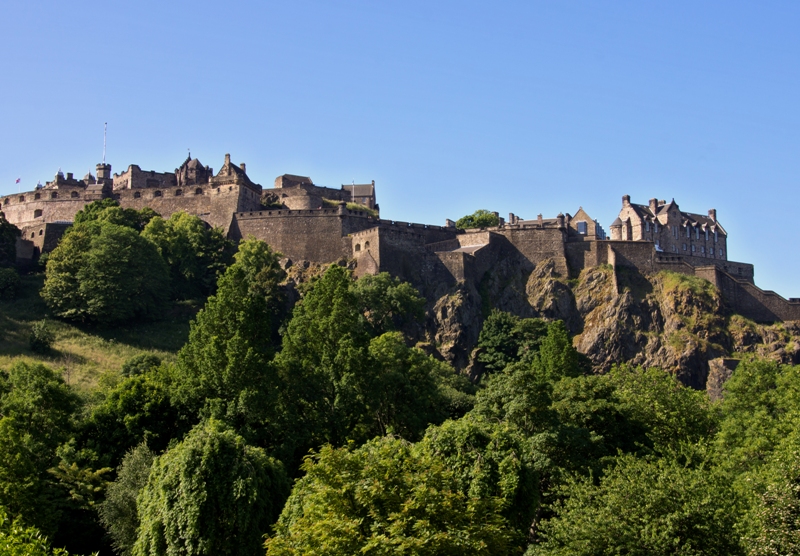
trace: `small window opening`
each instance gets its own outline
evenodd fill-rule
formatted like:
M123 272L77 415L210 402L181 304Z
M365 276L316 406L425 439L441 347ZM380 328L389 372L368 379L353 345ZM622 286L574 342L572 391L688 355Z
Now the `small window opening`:
M38 218L42 217L42 209L36 209L34 212L34 218Z
M162 196L162 192L159 190L158 190L154 192L154 197L160 197Z
M355 249L356 252L360 252L361 251L361 247L360 244L356 244Z
M203 191L202 188L197 188L195 191L195 195L202 195Z
M52 192L51 195L51 199L57 199L58 197L58 193L56 192Z
M78 198L79 196L79 195L77 191L72 191L70 195L72 199L73 198Z
M182 195L182 191L181 189L177 189L175 192L175 196L180 196Z
M40 193L36 193L34 198L36 199L34 200L39 200L41 198L41 194Z
M138 199L139 198L141 197L141 193L137 191L137 192L134 193L134 198Z

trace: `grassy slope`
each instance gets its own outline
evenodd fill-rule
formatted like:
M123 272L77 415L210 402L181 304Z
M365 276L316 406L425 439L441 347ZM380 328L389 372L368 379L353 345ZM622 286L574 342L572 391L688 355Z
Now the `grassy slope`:
M171 359L188 338L189 322L198 308L198 304L186 302L165 307L165 319L156 322L144 323L131 323L125 326L103 329L73 324L53 318L38 293L42 286L44 278L42 274L23 276L22 290L16 301L0 301L0 369L7 368L13 361L40 361L56 369L60 369L65 380L80 390L89 390L105 377L113 379L117 376L122 365L130 357L143 353L151 353L167 360ZM50 354L42 355L31 352L28 346L30 328L33 323L45 318L56 337Z

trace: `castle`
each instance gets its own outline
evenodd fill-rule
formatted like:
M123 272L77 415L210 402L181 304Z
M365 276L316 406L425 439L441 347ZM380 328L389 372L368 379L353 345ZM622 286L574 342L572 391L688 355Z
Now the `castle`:
M651 199L647 205L633 204L625 194L619 216L610 227L610 235L581 207L574 215L560 214L555 218L526 220L512 213L493 228L460 231L450 219L442 227L380 219L374 183L342 185L340 189L316 186L309 177L287 174L278 177L271 189L250 181L244 163L235 166L228 155L217 173L190 156L173 172L144 171L132 164L123 173L111 175L111 165L97 164L95 177L88 173L82 180L59 172L52 181L34 191L0 197L0 211L23 231L17 247L20 261L35 260L38 254L52 250L79 210L92 201L109 198L117 200L123 208L151 208L166 218L178 210L190 213L223 230L232 240L254 237L265 241L290 260L328 263L343 260L355 261L356 275L386 271L415 285L429 299L437 299L456 283L469 280L478 284L500 265L517 264L524 272L547 260L555 272L565 278L576 278L584 268L602 265L648 273L666 269L706 278L718 287L731 310L760 322L800 320L800 301L755 287L753 265L727 260L727 234L712 208L706 216L682 211L676 202Z

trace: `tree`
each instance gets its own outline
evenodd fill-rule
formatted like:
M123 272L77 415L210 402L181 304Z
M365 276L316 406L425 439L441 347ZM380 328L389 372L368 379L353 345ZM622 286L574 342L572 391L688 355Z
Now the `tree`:
M176 369L175 392L176 400L196 416L205 408L220 418L224 418L245 435L244 427L258 427L269 415L274 415L275 401L279 387L271 362L279 342L277 333L285 310L283 293L279 283L286 276L279 264L278 256L262 241L248 240L241 243L234 262L220 279L216 295L210 297L191 325L189 340L179 353Z
M16 241L21 235L21 231L17 227L6 220L4 213L0 210L0 267L12 266L16 261Z
M74 426L73 419L79 407L79 400L58 375L44 365L19 362L11 366L7 374L0 377L0 484L0 503L12 516L19 517L28 525L35 525L49 535L55 533L63 505L64 494L57 485L56 479L47 471L58 464L57 448L70 437Z
M12 520L4 509L0 506L0 552L5 556L70 556L66 550L58 548L52 549L48 540L37 528L23 525L18 519Z
M138 211L131 208L121 208L118 201L111 199L104 199L91 202L75 214L74 224L78 224L95 221L101 221L131 228L138 232L142 231L150 220L159 215L153 209L146 207Z
M141 235L154 243L170 269L173 296L177 298L192 298L210 294L215 288L218 276L222 274L231 261L233 253L233 243L225 237L222 230L218 228L211 228L199 218L184 212L175 212L166 221L159 216L153 217L145 227Z
M147 353L133 356L122 365L121 372L122 376L127 377L137 376L150 371L160 366L162 361L158 356Z
M137 502L137 497L147 483L152 464L156 456L144 443L132 449L126 454L117 470L117 479L108 486L105 500L100 504L98 509L101 522L112 539L114 548L123 556L131 556L139 525Z
M689 468L667 458L650 461L623 454L596 484L592 477L570 480L562 491L563 501L554 506L555 516L540 525L541 542L527 553L537 556L562 554L596 556L625 554L635 556L685 555L730 556L744 553L735 528L738 515L735 495L725 477L708 468Z
M498 216L494 213L484 209L479 209L472 214L464 216L456 221L456 228L461 229L485 228L498 226L500 221Z
M137 318L156 318L161 312L169 294L168 272L165 264L154 246L131 228L103 222L88 222L75 225L49 257L45 283L41 294L54 314L67 319L103 324L115 324Z
M537 353L543 337L547 334L548 326L546 322L540 319L521 319L515 315L494 309L484 322L478 341L479 354L478 358L486 367L489 372L495 372L503 370L507 365L524 359L528 362Z
M140 526L133 554L139 556L178 555L253 555L259 553L262 545L262 537L277 517L289 490L288 480L280 462L267 456L263 450L247 445L244 439L214 420L196 426L182 441L154 461L148 480L137 501Z
M414 322L421 322L424 316L424 307L425 301L411 284L402 281L385 272L374 275L365 275L358 279L354 284L352 288L360 308L371 328L372 335L377 336L386 332L400 330Z
M267 556L299 555L312 553L351 554L481 555L519 553L523 538L508 523L502 514L503 503L496 497L466 494L455 474L442 460L399 439L388 437L371 440L359 448L347 447L337 449L327 445L314 457L307 459L303 466L306 475L298 480L275 528L275 535L267 540Z

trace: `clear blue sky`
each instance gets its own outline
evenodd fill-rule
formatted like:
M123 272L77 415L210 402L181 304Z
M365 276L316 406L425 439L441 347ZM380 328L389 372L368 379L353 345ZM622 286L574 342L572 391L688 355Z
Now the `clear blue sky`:
M457 2L385 1L375 2L295 0L291 2L81 2L5 0L0 38L0 195L16 191L15 178L21 177L24 190L51 179L59 168L82 176L101 160L103 122L109 122L107 159L117 173L133 162L148 170L171 171L184 160L187 150L217 170L228 151L235 162L246 162L250 177L267 187L282 173L308 175L320 186L375 180L384 218L438 224L481 208L532 218L585 209L608 229L625 193L642 204L652 197L676 200L684 210L702 213L713 207L729 233L729 258L756 264L756 284L787 296L800 296L797 226L790 223L800 175L800 2Z

